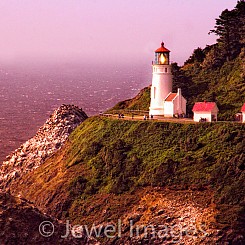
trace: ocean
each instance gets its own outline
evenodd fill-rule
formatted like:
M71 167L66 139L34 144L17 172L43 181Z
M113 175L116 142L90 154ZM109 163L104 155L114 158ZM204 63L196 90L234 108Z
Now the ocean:
M52 112L62 104L73 104L82 108L90 116L98 114L113 106L118 102L133 97L143 88L151 83L151 65L104 65L81 65L77 64L47 65L21 64L23 65L0 65L0 162L4 160L9 153L17 148L28 139L34 136L39 127L43 124Z

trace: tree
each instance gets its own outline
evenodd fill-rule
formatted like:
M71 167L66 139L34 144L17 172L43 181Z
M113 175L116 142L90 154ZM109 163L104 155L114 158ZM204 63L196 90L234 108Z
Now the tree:
M244 47L245 41L245 4L244 0L243 1L239 1L236 6L235 9L236 13L237 11L238 19L238 26L240 38L240 42L242 46L243 47Z
M199 46L198 48L194 50L192 55L189 58L184 64L186 65L187 64L191 64L195 62L203 62L204 58L205 58L205 54L201 48Z
M244 0L240 0L242 1L239 1L234 9L230 11L227 9L222 12L220 16L216 20L216 24L214 29L209 32L211 33L215 33L218 37L217 41L223 48L224 54L228 61L234 58L235 58L237 54L239 54L244 44L244 28L245 8L245 4Z

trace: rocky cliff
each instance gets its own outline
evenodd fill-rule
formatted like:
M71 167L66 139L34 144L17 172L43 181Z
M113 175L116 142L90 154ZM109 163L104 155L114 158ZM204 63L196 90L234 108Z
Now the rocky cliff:
M0 244L7 244L11 245L22 244L44 244L42 245L49 244L95 244L96 242L92 239L88 238L84 233L83 237L78 240L71 236L64 239L60 238L66 234L66 225L58 220L40 212L39 210L25 200L18 197L15 197L7 193L0 192L0 223L1 227L0 238Z
M26 142L17 149L10 155L6 159L0 166L0 185L6 187L13 178L18 178L25 173L37 168L49 157L55 152L61 148L66 140L70 134L80 123L84 121L87 117L86 113L81 109L76 106L72 105L63 105L56 110L54 112L41 128L40 128L35 136Z

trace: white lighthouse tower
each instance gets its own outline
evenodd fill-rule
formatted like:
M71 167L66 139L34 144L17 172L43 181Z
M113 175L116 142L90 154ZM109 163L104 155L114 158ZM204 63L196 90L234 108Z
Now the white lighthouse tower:
M155 59L152 65L153 69L152 83L151 90L151 99L149 115L164 115L164 101L167 96L172 92L172 80L171 67L169 63L169 55L170 51L166 48L165 49L164 44L162 41L161 46L161 47L156 50L155 53Z

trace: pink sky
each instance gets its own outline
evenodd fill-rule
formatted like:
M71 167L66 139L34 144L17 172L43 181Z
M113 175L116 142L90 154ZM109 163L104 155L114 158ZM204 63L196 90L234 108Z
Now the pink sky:
M214 43L217 38L213 35L208 35L209 30L215 26L215 20L225 8L232 9L236 4L237 0L111 0L0 0L0 14L1 18L0 25L0 61L18 61L22 59L63 60L79 59L85 61L97 63L122 61L135 63L141 61L145 63L152 61L154 50L159 47L163 39L167 48L171 50L171 60L181 64L190 56L194 48L201 47Z

